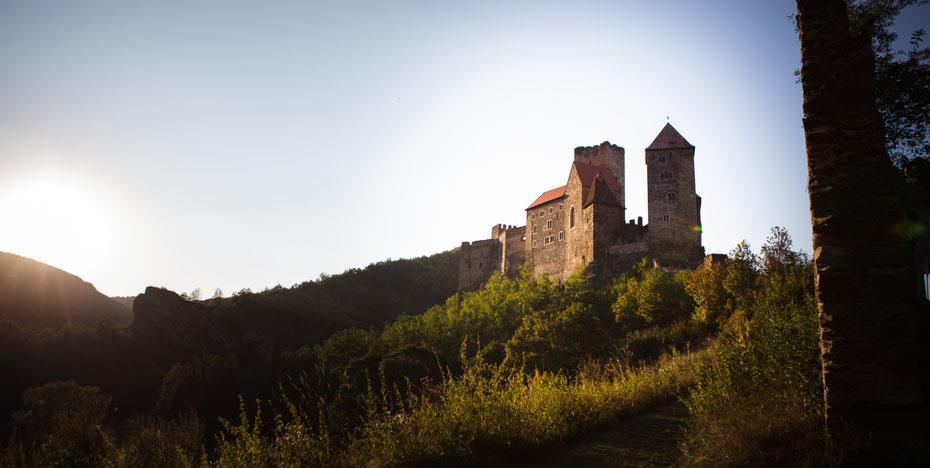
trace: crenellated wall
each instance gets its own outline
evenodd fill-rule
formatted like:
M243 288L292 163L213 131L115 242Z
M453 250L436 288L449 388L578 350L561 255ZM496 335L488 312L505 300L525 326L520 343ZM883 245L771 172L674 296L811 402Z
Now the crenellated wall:
M515 274L526 264L537 274L550 276L561 281L578 272L584 272L587 278L599 281L623 272L644 257L652 258L664 266L674 268L694 267L703 260L704 250L701 244L701 198L695 193L694 148L670 125L666 125L646 152L649 225L643 225L643 218L625 220L625 149L607 142L595 146L574 148L574 160L565 186L544 192L526 211L526 225L518 227L499 224L492 226L490 239L462 244L459 290L478 288L492 273Z
M491 227L491 238L472 242L462 242L460 249L459 281L458 290L467 290L476 288L482 284L494 273L513 274L518 273L526 261L526 226L517 226L497 224Z

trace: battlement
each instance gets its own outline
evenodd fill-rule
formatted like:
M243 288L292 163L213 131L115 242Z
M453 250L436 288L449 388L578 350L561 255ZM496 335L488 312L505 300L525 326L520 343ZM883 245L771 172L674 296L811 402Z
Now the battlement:
M525 226L518 226L502 224L497 224L492 226L491 231L491 239L498 239L502 233L511 233L520 230L525 230Z
M625 149L608 141L594 146L580 146L575 148L567 182L560 187L543 192L525 211L526 225L520 226L499 223L491 226L490 239L463 243L460 263L459 290L477 288L493 274L517 275L525 265L538 275L548 275L563 280L580 271L595 281L609 278L646 257L675 268L691 267L700 263L704 254L699 231L694 226L700 226L700 198L695 191L693 147L671 125L667 125L646 152L647 185L649 225L644 225L643 216L626 221L625 198Z
M599 145L591 146L581 146L574 149L575 160L577 161L581 158L592 158L606 153L624 155L626 150L623 147L613 144L608 141L605 141Z

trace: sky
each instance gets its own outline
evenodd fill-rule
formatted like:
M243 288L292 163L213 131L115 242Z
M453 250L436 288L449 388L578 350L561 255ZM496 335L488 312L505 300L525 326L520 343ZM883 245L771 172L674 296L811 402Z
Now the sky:
M669 120L695 148L697 193L702 197L703 242L707 253L727 253L743 238L757 250L773 225L787 228L799 249L812 251L799 85L792 74L800 62L799 43L790 20L794 1L638 2L237 2L62 2L0 0L0 250L35 258L78 275L108 295L136 295L152 284L183 292L199 286L205 294L290 285L378 261L431 254L489 236L492 223L525 224L525 209L541 191L565 184L574 148L608 141L625 147L627 217L647 216L644 149ZM902 29L927 24L923 6L898 22Z

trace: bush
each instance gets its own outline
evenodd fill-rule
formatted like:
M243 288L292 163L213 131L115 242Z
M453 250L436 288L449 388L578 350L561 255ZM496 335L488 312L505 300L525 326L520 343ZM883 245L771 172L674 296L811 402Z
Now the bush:
M56 465L63 466L88 466L97 464L99 455L113 442L103 424L106 418L111 400L96 387L83 387L72 381L57 381L27 390L23 395L23 409L14 414L14 420L22 438L20 443L13 442L7 450L11 452L21 452L22 461L31 460L32 464L44 466Z
M706 356L702 353L675 354L653 366L634 369L615 361L602 364L591 363L573 379L562 373L513 371L505 366L487 364L479 359L468 362L461 378L448 378L425 398L410 395L405 405L407 410L381 412L366 422L347 450L347 460L354 466L418 466L480 462L492 460L505 454L512 458L563 442L568 438L615 421L620 417L644 406L673 397L692 383Z
M684 280L688 275L687 271L672 273L662 268L648 267L644 262L630 274L622 276L616 281L614 287L616 299L612 307L617 322L625 331L652 326L666 326L677 320L690 317L693 310L692 300L684 288Z
M757 271L754 263L746 261L745 251L737 251L743 258L730 259L727 278L753 278L756 287L741 290L732 288L745 311L739 309L729 318L712 349L712 358L701 374L698 383L685 400L693 418L685 445L685 458L692 465L761 465L808 464L823 460L825 445L821 433L822 391L820 385L819 342L816 307L813 298L812 266L805 256L776 251L790 247L783 237L776 237L777 243L767 243L765 271Z

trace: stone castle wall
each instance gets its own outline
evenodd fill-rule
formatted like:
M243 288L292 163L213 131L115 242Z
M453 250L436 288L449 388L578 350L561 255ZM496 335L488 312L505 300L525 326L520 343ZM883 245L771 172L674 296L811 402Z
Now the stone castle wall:
M535 272L546 275L561 276L564 265L566 252L564 239L565 223L566 219L563 199L556 199L527 211L527 238L526 243L527 261L531 263ZM559 241L561 232L563 239Z
M642 216L635 220L625 220L624 148L605 142L598 146L574 148L574 161L591 165L609 168L617 184L608 191L613 199L590 202L588 197L593 185L585 187L574 163L562 196L526 210L526 226L493 225L490 239L462 244L461 252L459 290L478 288L492 273L515 274L526 264L537 274L550 276L561 281L578 272L584 272L589 279L602 280L623 272L644 257L654 259L665 267L682 268L697 266L703 259L704 250L701 244L700 197L695 193L694 150L673 128L669 134L664 130L646 152L649 225L643 225ZM662 141L673 141L678 147L664 148ZM598 190L593 200L598 200L602 193Z
M647 239L649 246L649 256L666 266L679 268L695 264L702 260L704 252L701 246L700 198L695 192L694 147L686 148L646 150L648 206L649 220Z
M618 186L622 188L619 193L618 201L620 205L625 206L625 151L622 147L605 142L599 145L590 147L577 147L574 151L574 160L597 166L605 166L611 169Z
M517 274L526 262L526 226L511 226L499 224L492 226L490 239L462 243L460 247L459 278L459 290L475 289L482 284L494 273L502 273L510 275Z
M471 242L463 242L460 247L459 284L459 290L475 289L486 281L494 272L499 272L499 262L494 262L501 257L501 245L496 238Z

